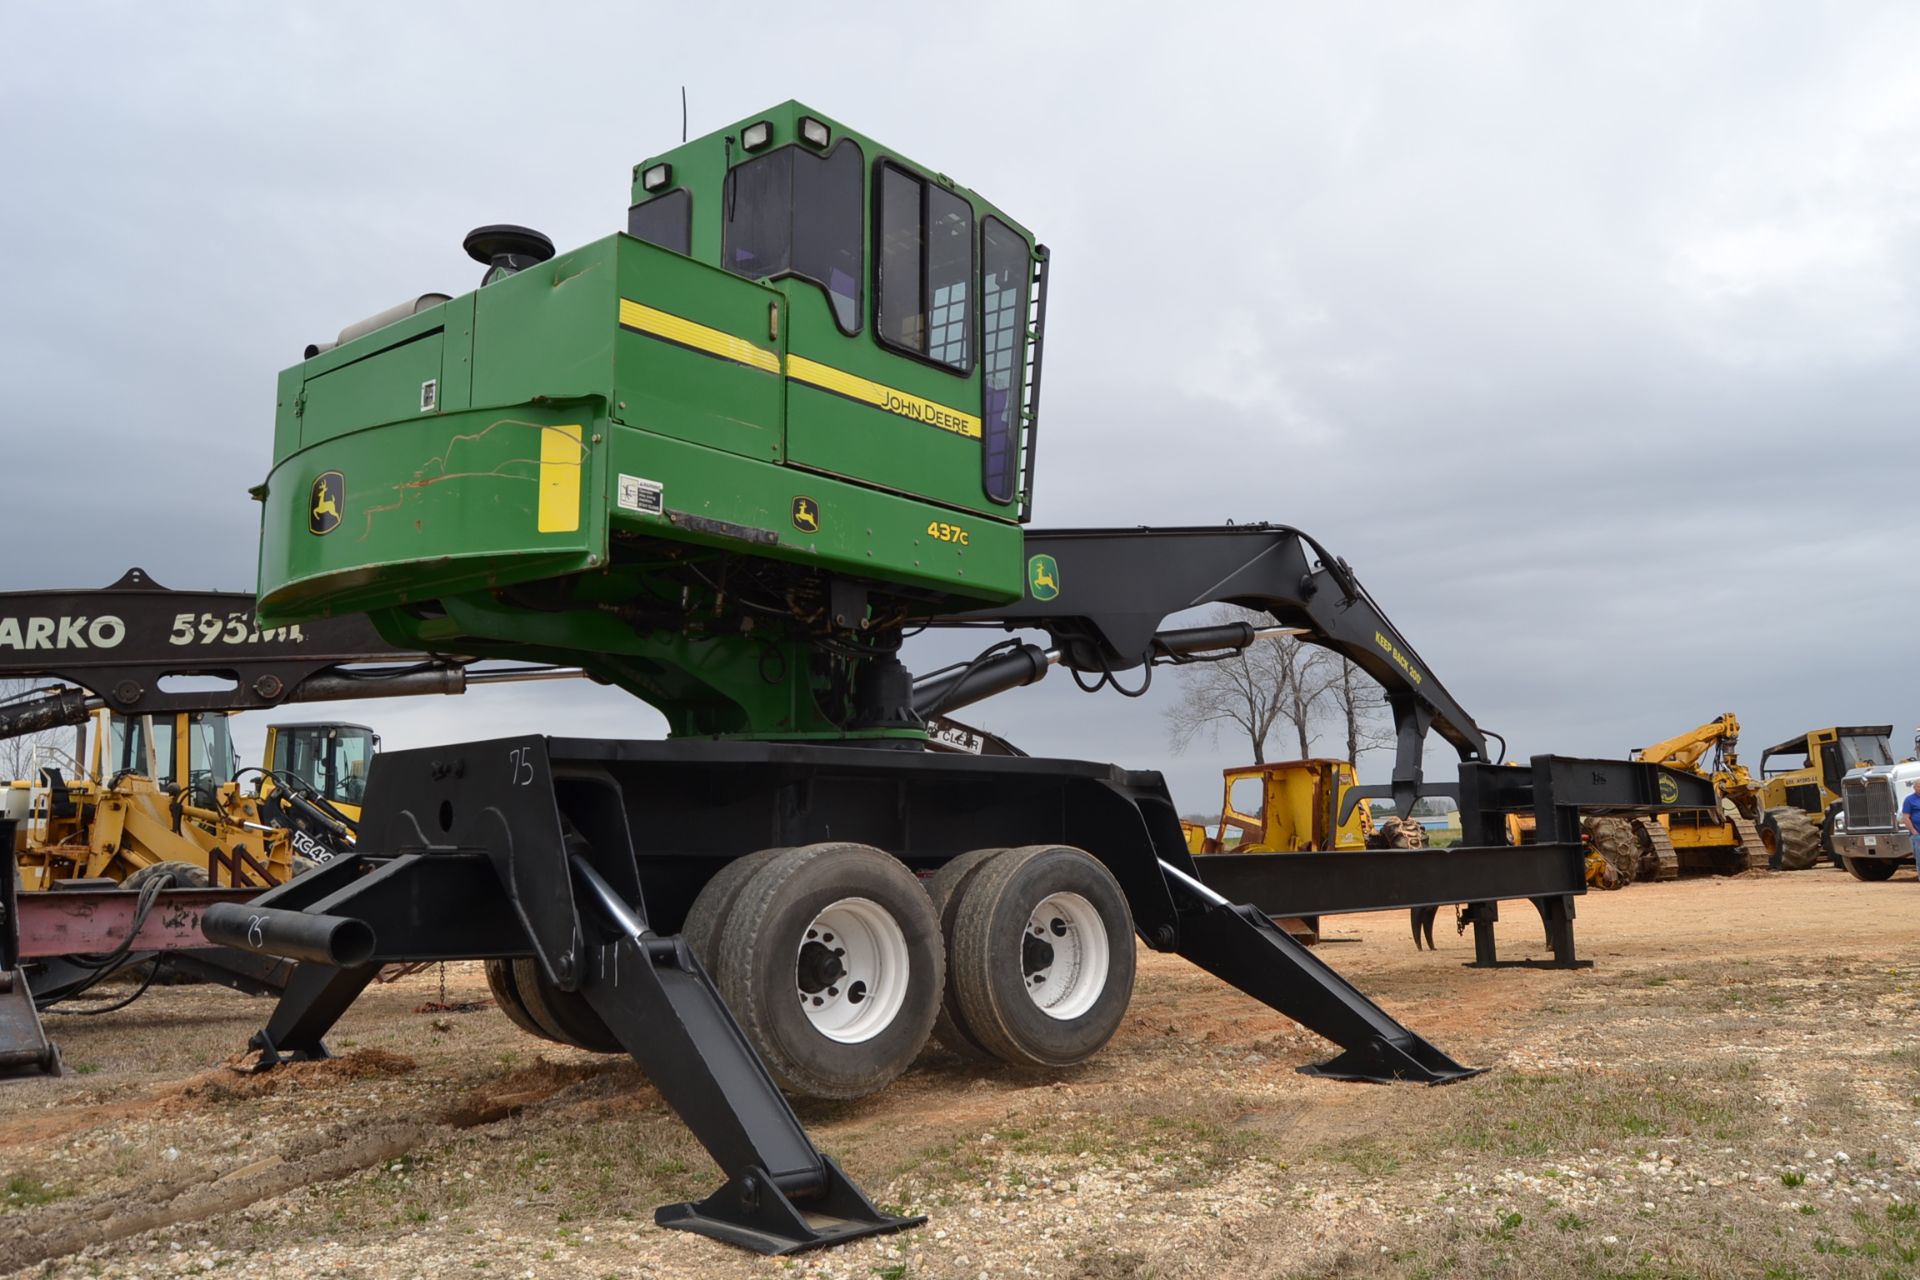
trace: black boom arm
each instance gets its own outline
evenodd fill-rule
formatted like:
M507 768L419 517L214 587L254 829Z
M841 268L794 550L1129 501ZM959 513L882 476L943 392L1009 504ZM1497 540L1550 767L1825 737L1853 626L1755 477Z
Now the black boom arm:
M1253 637L1251 631L1235 645L1222 633L1214 644L1197 643L1229 628L1162 631L1166 618L1183 610L1220 602L1266 613L1302 638L1351 660L1385 689L1398 734L1393 793L1405 813L1419 792L1424 737L1431 728L1452 744L1464 762L1488 763L1487 739L1341 561L1300 531L1277 525L1036 531L1028 533L1029 591L1020 603L942 621L1047 630L1055 652L1025 646L996 660L999 680L983 681L979 667L963 678L953 677L916 688L916 710L949 710L985 695L1039 679L1051 662L1094 675L1131 670L1174 652L1245 646Z
M464 657L407 651L386 643L365 615L351 614L263 631L257 624L252 593L171 591L135 567L106 589L0 592L0 680L48 679L60 682L0 702L0 739L84 722L91 710L104 706L125 715L265 709L285 703L424 694L458 694L474 683L578 676L578 669L536 668L470 671ZM178 676L202 678L185 688L169 688L162 682Z

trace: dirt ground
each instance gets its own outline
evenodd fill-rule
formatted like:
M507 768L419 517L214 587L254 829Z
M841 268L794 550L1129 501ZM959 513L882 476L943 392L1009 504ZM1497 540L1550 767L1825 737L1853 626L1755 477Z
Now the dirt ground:
M881 1097L802 1113L817 1140L885 1207L928 1214L924 1228L791 1259L766 1260L652 1224L654 1206L707 1194L716 1170L631 1065L525 1038L493 1007L450 1013L429 1006L485 999L478 965L429 970L368 993L335 1030L336 1060L247 1077L224 1064L266 1017L269 1003L213 988L160 988L120 1014L52 1019L73 1075L0 1087L0 1270L48 1276L649 1277L1349 1276L1920 1276L1920 886L1910 871L1879 885L1827 870L1651 885L1581 899L1577 930L1592 971L1469 970L1470 942L1441 923L1438 955L1413 950L1403 915L1330 919L1321 954L1395 1015L1486 1075L1443 1089L1323 1083L1294 1069L1330 1055L1328 1045L1176 959L1145 954L1131 1016L1114 1044L1089 1066L1051 1078L971 1069L935 1050ZM1532 911L1509 904L1501 930L1506 956L1543 953Z

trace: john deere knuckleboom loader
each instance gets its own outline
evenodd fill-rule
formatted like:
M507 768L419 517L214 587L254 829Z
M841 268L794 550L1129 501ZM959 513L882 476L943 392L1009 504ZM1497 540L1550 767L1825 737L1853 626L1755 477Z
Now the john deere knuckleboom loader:
M1422 792L1421 744L1432 728L1458 749L1468 834L1482 837L1510 809L1536 810L1563 837L1528 850L1470 849L1506 866L1553 867L1556 896L1579 890L1573 805L1650 795L1658 769L1539 756L1529 768L1490 765L1483 736L1337 557L1286 526L1030 532L1048 255L1021 224L982 196L808 108L790 102L635 166L625 232L559 254L536 232L491 225L466 238L486 272L474 292L420 297L320 344L282 376L262 512L259 608L265 625L364 610L393 645L435 652L577 662L663 711L673 734L665 743L522 737L381 754L373 766L356 850L236 910L209 909L208 937L303 962L255 1046L263 1063L325 1052L322 1036L385 962L483 957L506 1012L534 1035L637 1058L728 1178L706 1202L663 1207L657 1220L771 1253L822 1245L915 1222L878 1211L808 1139L781 1094L857 1098L908 1067L931 1033L967 1058L1050 1068L1084 1061L1114 1034L1131 996L1135 941L1184 956L1344 1047L1322 1075L1445 1082L1470 1073L1385 1014L1251 907L1232 905L1198 878L1161 776L1088 762L929 751L926 721L1067 666L1085 686L1136 688L1157 662L1245 646L1251 625L1162 631L1169 614L1218 600L1258 609L1352 659L1387 688L1399 733L1393 792L1403 814ZM1045 631L1048 647L1008 637L960 666L915 679L898 658L905 633L926 626ZM1323 874L1360 886L1393 851L1358 852Z

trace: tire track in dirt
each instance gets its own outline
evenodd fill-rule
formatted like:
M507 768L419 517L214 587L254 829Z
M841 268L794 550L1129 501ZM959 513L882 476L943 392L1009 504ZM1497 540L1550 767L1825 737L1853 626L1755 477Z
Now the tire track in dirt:
M181 1224L213 1218L309 1186L334 1181L432 1145L459 1131L496 1123L622 1065L623 1060L579 1064L542 1063L507 1074L433 1116L388 1124L298 1156L275 1154L223 1173L190 1173L152 1183L138 1204L119 1193L64 1201L44 1213L22 1214L0 1236L0 1273L9 1274L98 1245ZM412 1072L413 1060L379 1050L364 1050L328 1060L288 1064L265 1073L246 1073L231 1065L204 1072L181 1084L135 1098L58 1115L18 1117L0 1128L0 1145L77 1132L95 1124L159 1109L214 1109L233 1102L246 1103L290 1086L332 1087Z

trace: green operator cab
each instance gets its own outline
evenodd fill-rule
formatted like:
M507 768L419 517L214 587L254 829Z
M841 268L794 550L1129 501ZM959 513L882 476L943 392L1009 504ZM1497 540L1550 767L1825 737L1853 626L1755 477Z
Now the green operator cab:
M482 227L467 238L468 253L488 265L480 288L456 299L432 293L353 326L280 376L273 470L263 488L259 610L266 625L365 610L390 642L434 651L577 662L661 708L676 735L778 738L923 737L896 652L903 627L927 616L1018 601L1028 587L1022 528L1029 515L1047 255L1026 229L975 193L792 101L635 166L627 231L558 255L543 235L513 226Z

